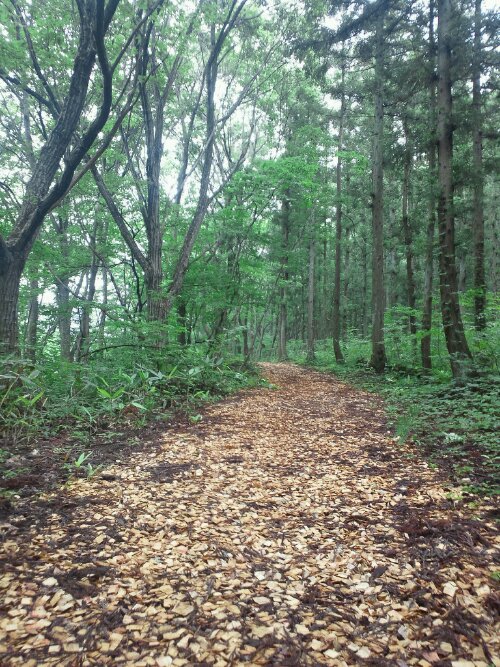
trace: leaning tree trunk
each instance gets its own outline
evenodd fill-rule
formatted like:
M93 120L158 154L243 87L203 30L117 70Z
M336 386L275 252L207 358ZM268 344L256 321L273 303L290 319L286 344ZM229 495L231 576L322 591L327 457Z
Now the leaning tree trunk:
M435 62L435 48L436 50L434 27L434 0L430 0L429 13L429 47L430 75L429 106L430 104L429 121L428 168L428 221L426 233L425 260L422 321L421 355L422 367L428 371L432 369L431 344L432 311L433 299L434 247L434 242L436 222L436 193L435 189L436 177L436 89Z
M375 54L375 91L374 102L375 110L372 163L373 194L372 209L373 248L372 263L372 292L373 310L372 333L372 349L371 364L375 371L381 373L385 370L386 358L384 339L384 312L385 308L384 281L383 221L383 123L384 119L383 102L384 46L384 16L381 12L377 20Z
M464 331L459 302L455 249L455 232L453 202L453 180L452 167L453 143L451 76L451 0L438 0L438 7L438 142L439 174L438 223L440 255L439 265L440 269L440 294L443 326L453 377L460 380L470 372L472 356L468 346Z
M71 188L74 174L103 128L109 116L112 102L112 71L108 63L104 39L118 4L118 0L113 0L107 4L83 1L77 2L80 24L78 48L75 56L66 98L59 108L53 102L49 105L55 120L53 128L39 152L17 213L14 226L7 238L0 237L0 353L18 351L17 308L22 271L46 217L53 208L58 205ZM102 98L95 117L75 143L76 132L83 115L89 84L97 55L102 78ZM63 161L62 172L57 176ZM17 280L17 285L12 285L12 280Z
M346 104L345 101L345 61L343 58L341 69L341 102L339 124L338 144L336 174L336 219L335 236L336 240L335 253L334 298L333 301L333 325L332 330L333 346L335 357L337 363L343 363L344 360L340 346L341 322L340 297L341 299L341 253L342 231L342 159L341 154L343 143L344 120Z
M486 326L485 308L486 304L486 288L484 258L484 211L483 191L484 185L482 155L482 121L481 98L481 26L482 22L481 11L481 0L475 0L475 19L473 65L472 90L473 116L473 164L474 168L473 187L473 212L474 262L474 283L475 297L474 304L475 326L478 331L484 330Z

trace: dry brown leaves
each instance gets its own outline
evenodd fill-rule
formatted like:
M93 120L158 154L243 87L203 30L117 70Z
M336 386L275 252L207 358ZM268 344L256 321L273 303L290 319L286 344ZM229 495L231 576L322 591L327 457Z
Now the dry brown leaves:
M0 624L0 664L5 665L139 665L369 665L481 667L500 664L494 624L499 605L489 573L499 552L493 523L475 521L467 509L455 507L432 471L389 437L381 408L372 397L325 376L288 365L263 364L266 376L281 387L279 391L253 390L209 408L201 423L165 434L161 452L148 455L140 451L130 460L118 462L106 480L82 481L38 503L37 513L14 516L3 528L3 572L0 576L3 615Z

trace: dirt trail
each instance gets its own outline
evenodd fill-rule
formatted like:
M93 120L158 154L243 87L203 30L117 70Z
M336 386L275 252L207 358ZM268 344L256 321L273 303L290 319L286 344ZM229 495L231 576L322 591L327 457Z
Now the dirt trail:
M33 667L44 665L218 665L429 665L461 667L500 665L493 621L500 607L491 576L499 553L493 521L474 521L472 510L448 499L442 480L390 437L380 405L370 396L324 375L282 364L263 364L265 376L281 388L251 390L208 408L199 424L165 432L160 449L142 452L106 471L108 479L81 481L30 506L3 523L0 641L0 664Z

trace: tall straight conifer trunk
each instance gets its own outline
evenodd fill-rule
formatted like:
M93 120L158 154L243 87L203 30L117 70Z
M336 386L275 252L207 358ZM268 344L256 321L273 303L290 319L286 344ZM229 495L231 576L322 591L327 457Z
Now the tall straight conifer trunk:
M413 159L413 148L411 142L407 120L406 118L403 123L405 138L405 148L402 196L402 222L406 255L407 294L410 311L409 318L409 327L412 338L412 343L416 354L416 340L417 326L415 313L416 303L416 290L414 270L414 261L413 236L409 213L410 197L410 185L411 171Z
M474 251L475 327L481 331L486 327L486 319L485 312L486 300L485 295L486 291L484 257L484 192L482 145L482 120L481 97L481 28L482 24L481 5L481 0L475 0L474 37L474 46L472 68L473 137L473 163L474 169L473 192L473 227Z
M460 379L467 375L470 370L472 357L465 336L458 295L458 285L455 252L455 231L454 226L452 161L453 153L452 101L451 78L452 7L451 0L438 0L438 139L439 179L438 222L440 257L439 265L440 271L440 292L442 317L445 336L452 371L454 378Z
M307 362L312 363L315 359L314 312L315 271L316 248L314 222L314 209L311 216L309 242L308 284L307 301Z
M432 308L433 302L434 246L436 219L436 194L435 190L436 172L436 88L435 55L436 46L434 28L435 7L434 0L430 0L429 9L429 57L430 65L429 88L429 120L428 169L429 176L428 181L429 192L428 197L428 220L426 238L424 284L422 322L421 355L422 367L427 370L432 369L431 347Z
M372 158L372 179L373 183L372 202L372 223L373 243L372 266L372 297L373 309L372 332L372 349L371 364L375 371L381 373L385 370L386 358L384 338L384 315L385 305L384 282L383 218L383 130L384 118L383 99L384 77L384 13L380 12L377 18L375 40L375 86L374 103L375 109Z
M341 253L342 231L342 160L341 153L343 145L344 121L346 104L345 99L345 72L346 66L344 53L343 53L341 68L341 105L340 110L338 144L336 174L336 222L335 235L336 239L335 254L334 299L333 300L333 328L332 335L335 358L337 363L343 363L344 360L340 346L341 322L340 302L341 294Z
M282 202L281 221L282 244L281 269L281 276L282 284L280 288L280 303L279 320L278 343L278 360L283 361L287 360L287 322L288 318L287 309L287 294L286 283L289 277L288 268L288 257L290 214L290 201L285 197Z

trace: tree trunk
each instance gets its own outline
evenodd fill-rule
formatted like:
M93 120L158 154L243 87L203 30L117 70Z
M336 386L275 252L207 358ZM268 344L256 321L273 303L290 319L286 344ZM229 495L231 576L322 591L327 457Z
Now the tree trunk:
M183 299L179 299L177 306L178 321L180 329L179 328L178 341L180 346L185 347L187 343L187 333L186 329L187 325L187 312L186 301Z
M39 285L37 277L30 280L30 285L31 297L29 303L28 317L26 329L25 354L27 358L34 362L36 359L37 333L38 328L39 308L38 293Z
M17 308L21 276L24 268L25 259L14 256L6 247L4 251L0 245L0 354L15 354L18 350L18 315Z
M102 268L102 294L103 292L102 300L103 308L100 315L99 324L99 347L104 347L105 334L106 320L106 310L108 302L108 273L107 269L104 265ZM104 238L107 239L107 225L106 223L104 233Z
M90 346L91 317L92 313L92 304L94 300L96 289L96 282L99 266L94 256L91 268L89 274L88 283L85 297L85 301L82 308L82 315L80 327L80 334L78 344L78 351L76 357L78 361L87 356Z
M307 352L306 361L311 364L315 359L314 340L314 298L315 276L315 243L314 230L311 229L309 244L308 286L307 305Z
M243 344L243 354L245 363L249 362L251 351L250 353L249 339L248 322L248 318L249 317L245 316L243 322L242 334Z
M486 288L484 258L484 209L483 195L484 183L482 157L482 119L481 96L481 29L482 25L481 6L481 0L475 0L475 15L472 90L473 118L473 164L474 168L473 185L473 227L474 249L474 288L475 292L474 307L474 320L476 329L480 331L484 330L486 326L485 308L486 304Z
M436 193L435 189L436 177L436 88L435 61L435 51L436 47L434 29L434 0L430 0L429 13L429 60L431 65L430 78L429 102L430 106L429 122L428 168L429 177L428 184L428 211L429 209L426 237L422 323L421 354L422 365L425 370L432 370L431 345L432 310L433 298L434 248L434 243L436 220Z
M455 230L453 204L453 179L452 168L453 140L451 80L451 0L438 0L438 74L439 80L437 104L438 108L438 141L439 175L438 221L440 256L440 289L442 320L452 373L455 379L461 379L470 373L472 356L465 336L458 296L458 287L455 250Z
M289 224L290 206L289 200L285 198L282 202L281 227L282 236L281 275L282 284L280 288L279 334L278 337L278 361L286 361L288 357L287 352L287 289L286 284L289 278L288 269Z
M343 292L343 309L341 313L342 328L341 335L345 341L347 336L349 325L348 317L349 313L349 307L348 309L350 294L350 261L351 257L349 240L350 236L350 228L346 227L344 231L345 233L345 239L344 243L345 247L344 258L344 269Z
M345 60L343 59L341 67L341 99L336 172L336 219L335 236L336 240L335 251L334 299L333 300L333 325L332 330L333 346L335 357L337 363L343 363L344 359L340 346L341 324L341 312L340 308L341 290L341 254L342 232L342 162L341 152L343 147L344 119L346 106L345 97Z
M58 283L56 289L56 299L58 310L58 325L60 340L60 354L61 358L71 362L72 357L71 352L71 308L69 302L70 295L69 286L69 277L63 277Z
M18 317L12 311L17 309L22 271L47 214L60 202L70 189L75 172L107 121L112 103L112 72L107 61L104 37L118 5L118 0L114 0L105 7L103 2L78 2L80 24L79 41L70 77L68 92L63 104L54 106L54 99L48 104L55 121L53 128L39 152L17 213L14 226L6 241L0 234L0 341L0 352L18 351ZM97 54L103 82L102 99L94 119L74 144L75 133L83 115L89 84ZM17 276L18 286L10 285ZM64 157L64 164L60 176L59 171Z
M377 19L376 32L375 59L375 91L374 102L375 110L372 163L373 194L372 209L373 249L372 262L372 292L373 310L372 333L372 349L371 364L375 371L381 373L385 370L386 358L384 339L384 311L385 307L384 282L383 220L383 130L384 112L383 108L384 62L384 15L382 11Z
M402 197L402 222L406 255L407 296L408 306L410 308L409 321L409 328L412 339L412 344L416 349L416 335L417 331L415 309L416 311L416 290L414 272L413 237L411 225L409 217L409 199L411 168L413 157L407 123L405 119L403 124L405 135L405 152L404 163Z
M367 306L368 296L368 248L367 250L368 243L367 238L362 238L362 328L361 332L363 338L367 338L369 326L368 319L368 310Z

